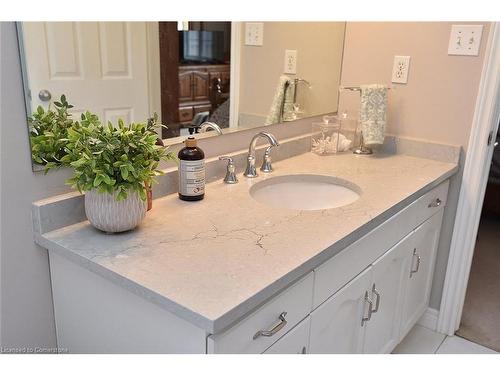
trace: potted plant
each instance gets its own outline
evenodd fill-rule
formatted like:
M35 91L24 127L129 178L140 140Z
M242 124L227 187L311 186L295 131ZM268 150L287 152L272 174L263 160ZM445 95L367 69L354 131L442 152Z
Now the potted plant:
M38 106L37 109L28 119L30 131L30 139L32 158L34 162L41 165L45 165L45 172L62 164L61 160L66 154L66 145L68 140L67 133L69 128L73 125L73 121L68 110L74 107L66 101L66 95L62 95L59 101L53 102L54 110L51 105L46 111L42 106Z
M87 112L81 115L81 121L75 121L72 126L68 129L67 154L60 159L62 163L74 169L74 176L66 182L85 194L85 211L88 219L94 227L106 232L121 232L135 228L145 216L147 205L147 193L146 188L155 182L155 177L162 173L158 168L160 160L175 160L175 156L165 147L156 144L157 140L157 133L147 123L133 123L126 125L120 119L116 128L109 121L106 126L102 125L96 115Z

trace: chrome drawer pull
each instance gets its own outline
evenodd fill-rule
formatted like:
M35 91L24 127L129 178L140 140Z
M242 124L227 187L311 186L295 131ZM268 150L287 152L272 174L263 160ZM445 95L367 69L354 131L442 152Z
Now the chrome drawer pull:
M428 204L428 208L432 208L439 207L441 205L442 201L438 198L435 199L435 200Z
M370 299L368 295L368 293L366 290L364 299L365 303L369 303L368 304L368 314L366 318L363 311L363 315L361 323L361 326L364 326L364 322L369 321L371 318L373 310L373 303ZM365 304L363 305L365 308Z
M416 264L416 268L415 270L411 269L410 272L410 278L411 278L413 274L418 272L419 268L420 268L421 258L416 252L416 248L415 247L413 254L413 256L412 261L416 256L417 261ZM413 261L412 264L413 266Z
M269 330L261 330L254 334L253 339L254 340L260 337L261 336L270 337L272 336L282 329L287 323L285 317L287 313L288 312L282 312L279 316L279 320L280 322Z
M374 294L376 296L375 307L372 311L372 313L376 313L379 309L381 298L381 296L379 292L377 291L376 286L374 283L372 289L372 294Z

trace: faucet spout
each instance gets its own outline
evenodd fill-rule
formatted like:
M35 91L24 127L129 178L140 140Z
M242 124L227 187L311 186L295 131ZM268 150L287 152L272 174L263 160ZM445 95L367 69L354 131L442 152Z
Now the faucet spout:
M267 140L270 145L271 146L276 147L274 146L279 146L279 143L273 134L266 132L258 132L252 139L249 146L249 155L255 155L255 149L258 139L262 137L267 139Z
M269 168L261 169L265 172L273 171L270 164L270 150L272 147L279 146L279 143L274 135L270 133L266 132L258 132L252 139L250 143L249 148L247 159L247 166L243 176L251 178L257 177L257 173L255 165L255 152L256 144L259 138L265 138L268 142L270 146L266 149L267 159L269 163Z
M218 135L223 135L222 130L220 127L220 126L213 122L205 122L200 125L200 133L205 133L208 129L212 129L216 131Z

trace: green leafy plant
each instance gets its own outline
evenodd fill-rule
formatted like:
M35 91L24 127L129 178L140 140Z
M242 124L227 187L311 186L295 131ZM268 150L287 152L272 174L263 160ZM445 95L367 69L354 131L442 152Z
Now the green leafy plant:
M162 174L158 167L160 160L176 160L175 155L165 147L156 144L158 136L154 129L157 124L133 123L127 125L120 119L116 128L110 121L105 127L100 122L96 115L87 112L81 115L81 121L75 121L68 131L67 155L61 158L62 163L70 166L74 171L74 176L66 182L81 192L96 189L102 193L112 193L117 192L116 199L121 200L125 199L130 191L136 191L142 199L146 199L146 186L150 186L155 180L156 176Z
M30 130L30 138L32 157L35 162L39 164L45 165L45 172L62 164L61 160L67 153L66 147L68 140L68 130L74 123L68 110L74 107L67 102L65 95L61 95L60 101L55 101L53 104L55 108L53 110L51 104L46 111L42 106L38 106L36 111L28 119Z

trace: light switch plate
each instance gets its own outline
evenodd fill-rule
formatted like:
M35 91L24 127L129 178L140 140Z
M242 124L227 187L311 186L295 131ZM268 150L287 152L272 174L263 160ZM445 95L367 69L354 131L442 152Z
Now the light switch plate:
M246 22L245 25L245 45L256 46L263 46L263 40L264 24L261 22Z
M406 84L408 80L408 75L410 63L410 56L395 56L394 61L392 73L392 83L399 83Z
M483 25L452 25L448 49L448 55L465 55L478 56L479 52L480 45L482 33Z
M285 50L284 72L286 74L296 74L297 66L297 50Z

